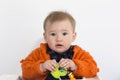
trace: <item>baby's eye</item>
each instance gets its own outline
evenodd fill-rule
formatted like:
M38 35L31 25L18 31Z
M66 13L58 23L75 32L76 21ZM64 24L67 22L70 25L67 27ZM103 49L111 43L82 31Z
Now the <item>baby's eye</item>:
M66 33L65 31L63 34L64 36L68 34Z
M57 35L55 33L51 33L52 37L53 36Z

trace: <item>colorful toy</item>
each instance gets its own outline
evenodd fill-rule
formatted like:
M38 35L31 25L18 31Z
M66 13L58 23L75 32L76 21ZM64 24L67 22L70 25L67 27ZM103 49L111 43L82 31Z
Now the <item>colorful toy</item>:
M61 80L60 76L61 77L68 75L70 79L71 80L77 80L73 77L75 76L71 73L73 72L66 71L68 70L64 68L59 66L59 64L56 64L56 70L52 72L51 73L51 74L54 78L59 79Z
M71 73L73 72L69 73L68 75L70 79L71 80L77 80L73 77L75 76Z
M56 64L56 70L52 72L51 73L54 78L58 79L62 76L66 76L67 74L67 70L66 70L63 68L58 65L60 64Z

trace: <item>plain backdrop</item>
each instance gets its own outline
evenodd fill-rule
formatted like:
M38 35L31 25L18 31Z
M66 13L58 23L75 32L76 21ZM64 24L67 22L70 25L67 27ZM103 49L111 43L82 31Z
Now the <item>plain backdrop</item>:
M77 36L76 41L72 44L77 44L87 51L89 51L96 61L100 70L98 74L101 79L102 80L120 80L120 28L120 1L118 0L0 0L0 75L7 74L16 74L21 75L21 67L20 60L25 58L31 51L37 47L39 47L40 42L44 41L43 40L43 22L45 18L51 11L58 10L66 11L68 12L75 18L76 22L76 28Z

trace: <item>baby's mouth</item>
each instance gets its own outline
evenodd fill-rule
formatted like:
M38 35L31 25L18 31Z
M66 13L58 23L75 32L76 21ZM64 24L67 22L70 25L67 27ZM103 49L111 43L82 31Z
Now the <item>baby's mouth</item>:
M64 45L60 44L57 44L56 47L62 47Z

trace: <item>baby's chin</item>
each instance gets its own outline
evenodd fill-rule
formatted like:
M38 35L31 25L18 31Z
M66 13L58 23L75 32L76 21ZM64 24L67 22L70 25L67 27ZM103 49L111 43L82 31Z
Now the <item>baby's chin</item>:
M61 54L65 52L67 50L55 50L55 52L58 52L56 53Z

